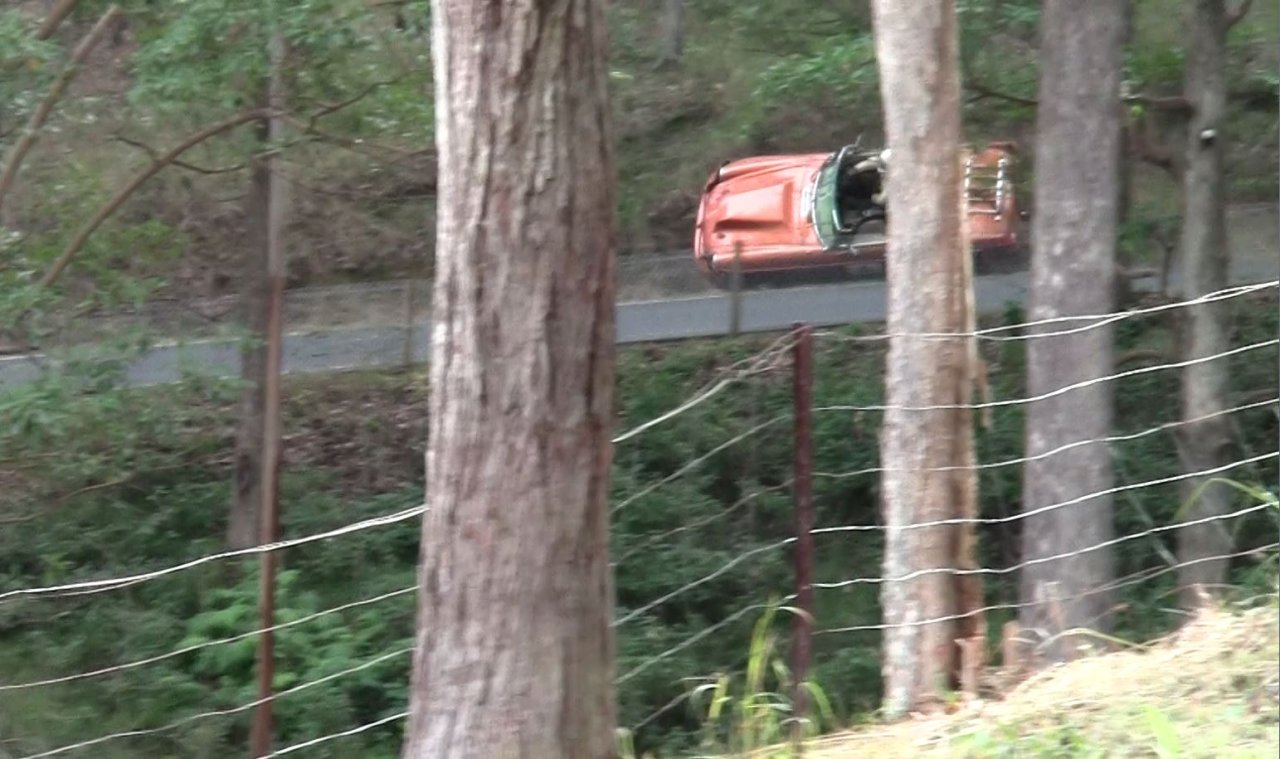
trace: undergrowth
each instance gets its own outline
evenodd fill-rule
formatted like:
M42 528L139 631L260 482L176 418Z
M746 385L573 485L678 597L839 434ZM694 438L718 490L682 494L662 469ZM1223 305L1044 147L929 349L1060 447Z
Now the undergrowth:
M763 628L751 606L793 592L790 549L774 545L792 534L790 380L783 362L779 370L741 380L694 409L616 445L612 497L611 546L619 617L738 563L618 627L619 715L639 756L682 757L711 735L728 741L741 714L754 715L749 744L786 729L792 686L780 664L788 648L776 622ZM193 377L181 385L132 390L122 386L124 362L88 364L0 396L0 591L126 574L183 562L221 550L230 495L236 387ZM283 535L308 535L420 503L427 392L421 370L286 379ZM254 567L220 561L115 592L0 603L0 668L7 684L56 677L153 656L254 628ZM250 660L243 640L93 678L0 693L0 741L25 755L118 730L153 728L250 701ZM419 526L413 520L288 550L279 600L282 620L414 587ZM412 591L280 631L281 688L364 665L412 640ZM617 430L659 417L775 339L762 337L628 348L619 351ZM813 418L816 526L876 525L879 479L850 473L878 466L878 413L840 411ZM377 720L402 708L407 658L388 660L279 701L281 745ZM874 713L880 698L879 637L867 630L814 638L810 716L823 730ZM870 331L858 326L819 339L815 357L815 405L875 406L882 401L883 342L851 340ZM1117 634L1141 642L1170 630L1173 578L1161 569L1172 534L1123 543L1116 573L1151 577L1118 593ZM224 757L244 746L247 714L196 719L155 736L122 739L97 746L98 756ZM1138 432L1170 421L1178 376L1156 371L1115 382L1117 433ZM880 538L868 530L817 537L815 581L827 583L880 575ZM1117 478L1134 483L1167 476L1180 468L1173 439L1164 431L1116 443ZM814 615L822 629L874 624L880 620L877 586L861 583L817 592ZM1175 483L1130 491L1117 504L1117 535L1172 521L1180 504ZM1022 444L1022 411L1015 405L997 407L990 426L975 430L982 463L1018 458ZM1240 397L1276 393L1275 347L1240 354L1231 360L1232 392ZM1022 485L1018 467L991 467L980 474L982 516L1016 514ZM394 723L308 752L314 757L395 757L400 727ZM1019 341L985 345L996 400L1021 396L1024 355ZM1272 407L1236 414L1239 458L1274 449L1277 426ZM1233 307L1233 335L1241 346L1275 335L1277 313L1242 300ZM980 532L981 565L996 568L1016 563L1019 534L1001 522ZM1129 320L1116 325L1117 351L1167 346L1167 324ZM1269 593L1273 570L1244 555L1231 568L1241 593ZM1275 527L1265 514L1236 520L1241 551L1265 544ZM985 587L992 605L1016 599L1018 588L1003 575L993 575ZM1232 478L1275 489L1274 471L1243 466ZM1009 614L992 612L990 640ZM998 322L1022 321L1012 308ZM726 443L776 417L755 434Z

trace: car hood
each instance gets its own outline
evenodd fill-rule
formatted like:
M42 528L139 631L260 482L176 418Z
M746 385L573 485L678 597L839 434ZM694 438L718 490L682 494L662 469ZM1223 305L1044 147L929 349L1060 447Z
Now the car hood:
M703 245L719 252L741 242L744 248L797 244L810 235L808 228L808 187L828 154L752 158L725 165L708 184L702 211Z

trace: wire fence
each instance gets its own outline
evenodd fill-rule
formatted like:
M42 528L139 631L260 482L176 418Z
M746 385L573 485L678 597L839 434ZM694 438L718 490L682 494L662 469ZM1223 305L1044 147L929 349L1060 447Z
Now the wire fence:
M811 653L799 673L831 688L831 697L846 714L873 709L878 699L880 634L894 627L927 625L980 613L997 625L1029 606L1012 580L1028 567L1104 550L1117 554L1115 577L1076 595L1120 594L1112 622L1143 636L1168 628L1174 622L1160 598L1174 591L1179 570L1224 559L1240 592L1270 591L1277 551L1277 340L1240 328L1235 348L1195 361L1172 358L1085 382L1113 385L1118 429L1103 438L1075 441L1029 457L1022 454L1021 409L1069 389L1028 397L1022 384L1025 343L1083 331L1155 322L1191 305L1221 300L1245 311L1262 296L1273 300L1276 281L1130 312L987 327L976 333L993 374L993 400L951 408L993 409L992 423L976 430L981 508L977 517L915 523L905 530L969 523L976 527L982 566L929 568L887 578L881 566L885 531L879 512L879 476L916 470L879 462L878 419L887 408L879 382L885 336L800 330L768 340L741 358L718 357L714 372L697 371L669 387L630 388L652 396L616 435L612 544L617 604L613 625L619 640L616 676L621 720L642 747L660 749L695 739L707 711L698 687L717 674L737 675L746 664L752 626L768 608L807 603L813 627L798 627ZM299 660L278 665L286 679L268 701L297 705L289 715L353 698L354 692L376 687L397 693L364 710L346 709L321 727L289 722L271 756L376 756L374 736L389 753L404 726L411 628L390 640L368 645L328 670L303 672ZM269 552L330 552L382 530L407 529L430 506L416 505L241 551L213 552L161 566L115 576L29 584L0 590L0 612L54 603L56 621L75 615L92 603L142 603L179 578L237 558ZM160 665L191 668L251 646L264 631L240 619L226 631L176 645L140 644L137 656L61 674L0 681L0 704L55 688L62 696L83 688L87 698L141 686ZM244 716L265 700L248 698L242 690L139 715L134 724L56 746L37 746L16 754L24 759L99 752L112 745L143 755L150 741L196 734L234 741L244 735ZM1020 507L1021 465L1056 457L1082 446L1107 446L1118 465L1115 486L1032 509ZM1078 506L1101 496L1122 496L1115 509L1115 537L1058 555L1023 559L1018 548L1021 525L1028 517ZM880 611L880 587L933 574L981 576L985 597L981 608L945 617L887 624ZM281 650L313 640L309 631L356 627L369 614L412 622L416 582L291 616L270 627ZM1175 397L1180 369L1203 361L1228 364L1236 403L1197 419L1180 419L1174 404L1152 404L1151 397ZM1230 462L1214 467L1188 468L1179 461L1175 437L1185 426L1213 418L1227 418L1239 432ZM1180 518L1184 484L1216 477L1239 479L1259 488L1223 514ZM1211 524L1229 526L1233 547L1214 556L1179 559L1175 536L1184 527ZM803 407L795 401L795 351L812 336L811 400ZM791 465L800 414L815 445L807 469ZM811 484L812 526L798 533L795 512L800 481ZM796 643L783 629L783 645Z

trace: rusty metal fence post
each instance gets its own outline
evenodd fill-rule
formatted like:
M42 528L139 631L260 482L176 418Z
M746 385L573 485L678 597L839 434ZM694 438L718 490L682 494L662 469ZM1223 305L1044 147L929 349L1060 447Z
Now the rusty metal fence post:
M283 236L285 218L286 186L278 149L267 161L270 173L267 253L270 290L264 410L259 543L263 545L278 542L280 531L279 506L279 481L282 439L281 390L284 294L287 265ZM276 551L263 551L260 556L259 607L262 630L256 658L257 701L251 726L250 745L252 758L270 755L275 725L273 710L275 667L275 641L272 629L275 625L276 576L279 557ZM268 100L273 112L268 124L268 134L273 146L278 146L283 136L283 120L278 114L282 112L285 98L283 68L287 59L287 42L277 28L270 41L271 74L268 89Z
M796 543L794 555L796 591L796 606L801 612L794 617L793 640L793 675L795 691L793 695L793 747L796 755L802 753L803 730L808 710L808 696L805 685L809 670L813 629L813 575L814 553L813 543L812 480L813 459L812 440L812 387L813 381L812 328L805 324L796 324L794 328L795 343L793 347L793 400L794 422L793 463L793 491Z

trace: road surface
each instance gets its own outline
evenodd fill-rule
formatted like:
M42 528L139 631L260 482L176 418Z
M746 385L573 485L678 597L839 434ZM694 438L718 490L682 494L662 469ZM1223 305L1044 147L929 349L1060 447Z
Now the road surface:
M386 368L425 361L429 354L430 325L422 320L409 329L403 326L373 326L290 333L285 336L282 369L287 374L311 374L362 368ZM742 294L740 329L744 334L785 330L798 321L821 327L883 321L886 310L886 288L883 279L830 285L753 291ZM619 344L627 344L730 335L732 300L726 293L703 296L622 303L617 306L617 337ZM128 383L138 386L173 383L188 373L206 376L238 376L239 368L238 346L229 339L210 339L178 344L161 344L131 361L127 368ZM1028 273L1024 271L975 278L976 307L981 314L997 313L1012 304L1025 304L1028 292ZM38 354L0 358L0 391L29 383L45 371L57 371L55 363ZM1275 262L1247 260L1233 270L1234 284L1275 281L1280 257ZM1158 284L1153 278L1135 281L1136 290L1154 291Z

